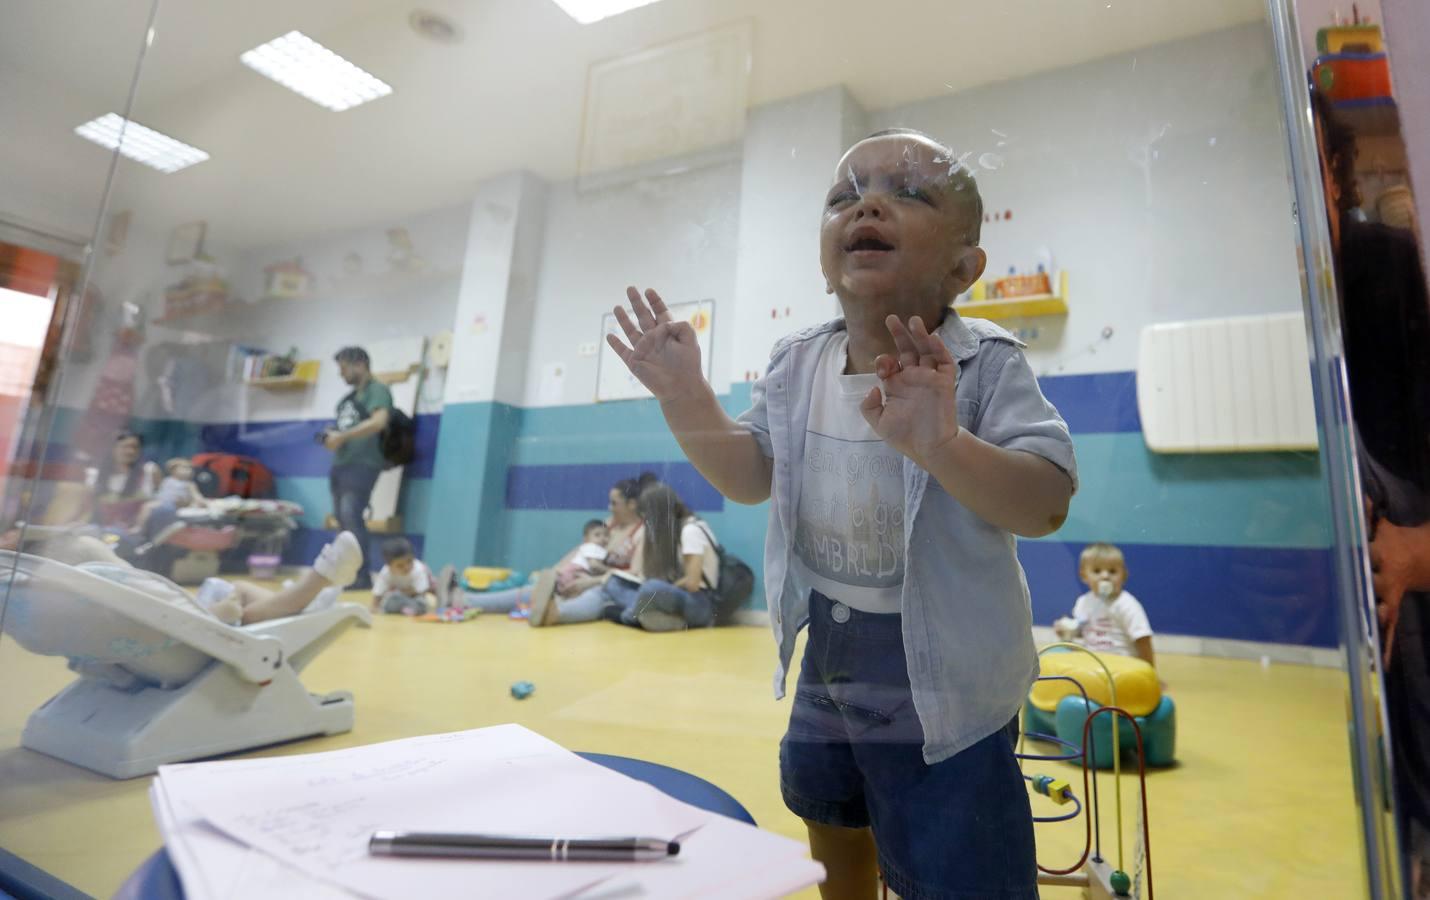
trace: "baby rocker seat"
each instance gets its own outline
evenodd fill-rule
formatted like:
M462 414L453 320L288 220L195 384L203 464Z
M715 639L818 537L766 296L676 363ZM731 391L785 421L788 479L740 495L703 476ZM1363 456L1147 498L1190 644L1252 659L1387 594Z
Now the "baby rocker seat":
M65 656L80 677L30 715L22 734L21 745L117 779L151 774L162 764L199 759L312 736L342 733L353 728L353 698L348 691L311 695L299 680L300 671L352 624L371 625L370 613L358 604L342 603L321 611L240 627L227 626L201 609L181 588L161 576L139 569L96 563L73 566L29 554L0 551L0 579L14 573L3 621L5 633L33 654Z
M1063 679L1038 680L1033 686L1024 708L1023 724L1025 734L1048 734L1081 748L1085 721L1091 712L1113 701L1106 673L1093 657L1084 652L1060 652L1060 648L1051 648L1040 657L1041 676L1071 676L1087 694L1086 702L1076 686ZM1097 657L1110 670L1116 690L1117 705L1134 717L1142 733L1147 767L1164 767L1175 763L1176 722L1175 707L1171 698L1163 694L1154 668L1142 659L1103 653ZM1104 714L1093 721L1091 766L1102 769L1113 768L1112 716ZM1118 752L1136 754L1136 742L1132 727L1118 727Z

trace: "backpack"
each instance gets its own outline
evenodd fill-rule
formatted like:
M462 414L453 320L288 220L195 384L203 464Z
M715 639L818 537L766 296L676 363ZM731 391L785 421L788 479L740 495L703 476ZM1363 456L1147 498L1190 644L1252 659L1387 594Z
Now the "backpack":
M415 460L416 422L410 415L395 406L389 406L388 425L377 435L379 450L384 460L385 468L404 466ZM351 399L359 414L361 420L369 419L370 413L354 394L349 394L347 399Z
M737 556L726 551L716 540L704 522L697 522L715 549L719 565L718 586L710 590L715 596L714 625L718 627L735 624L737 615L753 592L755 578L752 569Z
M271 498L275 496L275 483L271 471L257 459L229 453L212 452L196 454L192 459L194 470L194 482L205 497L214 498L236 495L245 498Z

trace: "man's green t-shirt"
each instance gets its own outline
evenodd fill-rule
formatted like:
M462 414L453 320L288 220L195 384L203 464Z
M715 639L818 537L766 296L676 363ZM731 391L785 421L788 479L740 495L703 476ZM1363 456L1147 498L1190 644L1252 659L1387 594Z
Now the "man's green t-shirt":
M387 386L374 379L369 379L366 384L345 396L337 405L336 424L339 431L346 431L352 429L382 408L391 409L393 405L390 391ZM334 452L334 464L355 464L381 469L385 462L380 451L380 432L346 442Z

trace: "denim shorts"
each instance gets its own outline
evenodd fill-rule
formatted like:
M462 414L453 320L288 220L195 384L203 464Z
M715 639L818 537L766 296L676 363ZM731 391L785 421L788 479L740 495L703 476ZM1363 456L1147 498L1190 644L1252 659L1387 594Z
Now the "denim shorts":
M815 823L853 828L872 827L880 866L890 889L906 900L1037 898L1035 847L1030 802L1014 753L1018 721L932 767L922 760L923 731L914 709L899 616L862 613L812 591L808 641L794 697L789 728L780 749L781 786L785 803L793 813Z

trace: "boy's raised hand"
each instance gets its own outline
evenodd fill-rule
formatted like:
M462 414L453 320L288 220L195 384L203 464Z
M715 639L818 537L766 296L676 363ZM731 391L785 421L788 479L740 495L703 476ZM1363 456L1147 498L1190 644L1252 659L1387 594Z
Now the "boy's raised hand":
M607 335L607 342L641 383L662 401L676 398L702 385L704 380L700 351L694 329L688 322L672 322L667 306L655 290L647 288L644 297L636 287L627 287L627 295L634 317L622 307L616 307L614 313L629 342L629 346L614 334Z
M888 444L926 469L932 455L959 435L956 396L958 366L941 339L928 331L920 317L912 317L907 325L891 314L885 321L895 343L897 355L882 354L874 363L881 383L871 390L861 404L861 412L874 431Z

